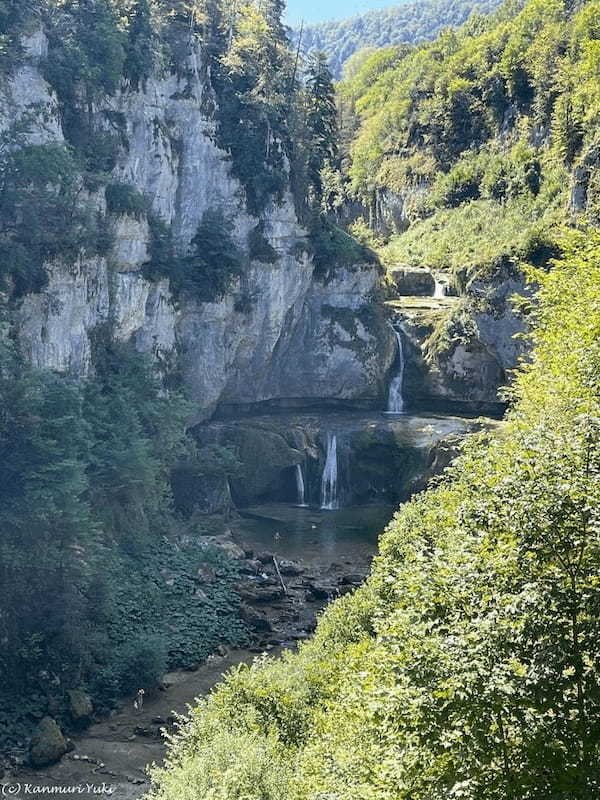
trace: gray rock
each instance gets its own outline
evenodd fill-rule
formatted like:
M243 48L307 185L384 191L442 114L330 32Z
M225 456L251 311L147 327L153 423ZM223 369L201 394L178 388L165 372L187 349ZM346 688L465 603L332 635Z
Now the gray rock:
M74 723L79 724L88 724L91 720L93 716L93 706L90 696L82 689L73 689L68 691L69 707L69 713Z
M298 562L285 560L282 560L278 562L279 569L282 575L292 577L301 575L304 571L304 569Z
M390 271L390 276L392 281L393 287L398 295L403 296L433 296L435 289L435 278L429 270L424 268L408 267L398 267Z
M31 738L29 752L29 758L31 765L35 768L41 768L50 765L59 761L68 750L68 745L56 721L50 717L44 717L37 726Z

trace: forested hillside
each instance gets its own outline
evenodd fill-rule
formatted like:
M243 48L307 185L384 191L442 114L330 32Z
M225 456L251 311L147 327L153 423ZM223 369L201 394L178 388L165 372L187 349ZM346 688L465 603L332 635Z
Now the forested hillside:
M442 366L459 347L482 333L477 318L486 309L497 321L506 316L508 296L522 286L523 265L541 267L560 251L556 233L569 221L598 222L598 115L600 107L597 3L584 4L577 13L567 12L561 2L542 0L530 3L521 11L518 3L509 2L488 18L482 17L413 50L386 48L373 53L339 89L342 135L341 172L331 171L324 194L331 208L345 209L351 201L363 207L352 230L377 248L389 271L399 267L431 269L461 298L449 318L437 323L426 345L430 359Z
M487 14L498 6L498 0L484 0L476 3L471 0L419 0L381 10L372 11L346 19L304 26L300 50L306 55L316 51L321 51L327 54L333 75L338 79L342 77L344 66L353 55L364 48L377 48L416 43L433 39L447 26L460 26L473 13ZM300 29L294 29L292 39L297 44Z
M595 1L573 7L553 0L533 0L522 9L510 2L488 20L479 18L418 48L390 48L374 53L339 90L344 136L339 160L323 172L323 203L339 217L363 204L353 231L379 249L388 265L427 266L446 274L462 301L432 337L430 351L449 352L471 337L478 312L499 313L493 287L529 276L531 296L519 303L530 327L531 350L506 396L512 405L503 432L472 439L438 486L415 498L399 511L384 537L368 584L332 605L321 620L314 640L280 660L237 670L208 700L201 702L174 742L166 769L155 771L156 800L256 797L272 800L344 799L590 800L600 794L599 747L599 612L598 560L600 553L600 238L598 234L598 115L600 108L600 8Z

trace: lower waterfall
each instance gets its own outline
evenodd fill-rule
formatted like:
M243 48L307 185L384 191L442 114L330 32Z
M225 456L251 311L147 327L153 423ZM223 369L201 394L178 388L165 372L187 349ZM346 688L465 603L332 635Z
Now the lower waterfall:
M305 485L302 467L301 464L296 464L296 474L297 496L297 503L299 507L307 507L305 492Z
M394 414L403 414L405 409L405 403L403 395L403 390L405 363L402 335L400 331L394 328L394 332L396 336L398 344L398 360L399 364L397 373L390 383L387 412Z
M338 470L337 447L337 438L335 434L328 434L326 460L321 483L321 508L324 510L335 510L339 508L338 489Z

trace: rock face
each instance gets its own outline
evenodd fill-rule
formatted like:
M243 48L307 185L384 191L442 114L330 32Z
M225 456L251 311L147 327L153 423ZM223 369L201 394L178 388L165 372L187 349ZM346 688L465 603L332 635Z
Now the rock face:
M205 211L221 207L235 220L234 241L247 256L243 275L230 294L215 302L199 302L188 297L174 299L168 280L147 281L142 270L151 250L148 220L120 214L107 214L114 242L107 257L82 257L74 264L48 263L49 284L41 293L24 296L13 313L15 331L24 353L36 367L84 376L93 371L93 337L100 327L116 340L134 342L139 351L148 353L182 373L188 396L194 403L196 421L209 417L219 406L243 406L264 402L337 401L379 403L393 352L393 339L377 306L367 305L380 280L376 267L357 264L356 268L337 271L327 283L316 280L305 232L298 220L290 193L266 208L259 219L249 214L243 188L232 174L230 156L216 144L215 98L197 52L191 51L182 74L154 74L140 91L125 88L93 111L100 124L117 119L122 144L111 180L131 185L150 201L153 213L171 227L177 252L186 253ZM25 42L28 57L0 92L0 131L25 114L34 116L29 142L36 144L65 142L57 100L42 76L41 63L48 50L44 33L39 31ZM251 258L247 237L259 222L277 257L276 263L262 263ZM90 205L105 215L106 203L103 189L88 198Z
M31 765L36 768L45 767L58 761L69 750L65 739L56 721L50 717L44 717L34 731L30 744L30 749L29 753Z
M457 417L379 416L356 412L336 414L282 414L210 423L198 427L196 434L200 441L236 446L241 466L239 474L230 480L233 504L240 508L273 501L295 504L299 502L297 476L298 466L302 471L306 504L317 507L321 504L322 478L326 459L329 434L335 434L337 441L338 502L343 506L380 501L393 503L406 500L417 489L421 489L433 474L438 474L448 465L458 441L481 427L481 422Z
M527 330L524 320L516 314L511 301L514 296L528 294L523 275L507 272L487 281L472 282L463 297L423 297L417 290L421 284L411 277L412 297L404 297L398 291L395 300L388 302L394 327L402 333L405 362L404 392L409 408L490 410L503 408L499 389L509 381L510 374L526 351L526 345L522 336Z

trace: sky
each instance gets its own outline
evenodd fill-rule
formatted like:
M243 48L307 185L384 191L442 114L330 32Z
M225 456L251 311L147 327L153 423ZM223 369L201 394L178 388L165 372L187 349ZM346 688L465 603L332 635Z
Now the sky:
M402 0L287 0L287 23L291 25L298 25L303 18L307 23L317 22L334 19L343 19L368 10L383 8L399 4Z

